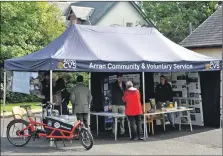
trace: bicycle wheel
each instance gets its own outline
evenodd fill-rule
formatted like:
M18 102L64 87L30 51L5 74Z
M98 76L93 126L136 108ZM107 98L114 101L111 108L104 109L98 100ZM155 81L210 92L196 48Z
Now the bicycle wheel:
M8 141L13 145L17 147L21 147L24 146L30 141L31 137L30 130L27 130L21 131L25 128L30 124L26 121L21 119L17 119L15 120L14 120L9 123L7 127L7 131L6 133ZM30 136L19 136L18 132L20 132L20 134L27 134ZM13 133L10 133L11 132Z
M81 144L88 150L92 148L94 143L93 137L91 133L88 129L84 128L82 128L80 132L80 136Z

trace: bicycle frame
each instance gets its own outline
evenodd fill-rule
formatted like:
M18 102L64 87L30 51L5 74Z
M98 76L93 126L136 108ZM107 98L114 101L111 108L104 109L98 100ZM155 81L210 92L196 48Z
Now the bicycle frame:
M31 132L35 132L36 130L35 126L44 126L42 127L47 128L51 130L53 131L48 135L45 133L38 133L39 137L53 138L66 139L72 139L74 134L74 132L79 125L82 125L82 122L79 120L73 127L71 131L63 130L58 128L54 128L50 126L48 126L44 123L35 121L30 117L28 117L29 121L29 126L26 127L20 131L18 133L19 136L33 136L31 135L21 134L21 132L24 132L26 130L31 130ZM57 136L53 135L56 131L60 132L61 136ZM66 134L70 134L68 136L64 135Z

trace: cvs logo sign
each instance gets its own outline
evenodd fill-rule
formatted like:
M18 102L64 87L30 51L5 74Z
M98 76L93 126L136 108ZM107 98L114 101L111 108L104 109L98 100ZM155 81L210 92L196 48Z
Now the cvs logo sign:
M210 69L220 69L220 61L211 61L210 64Z
M74 60L62 60L64 61L60 61L58 64L58 68L61 69L76 69L76 61Z

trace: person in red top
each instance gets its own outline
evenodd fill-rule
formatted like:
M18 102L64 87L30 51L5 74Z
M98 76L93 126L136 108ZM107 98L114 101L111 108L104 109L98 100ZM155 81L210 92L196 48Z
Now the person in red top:
M130 123L132 137L131 140L143 140L143 138L141 136L142 129L141 125L141 121L142 107L140 99L140 93L138 89L133 87L133 83L131 81L127 81L126 84L126 89L127 89L124 93L123 100L126 104L125 113L128 118L128 119Z

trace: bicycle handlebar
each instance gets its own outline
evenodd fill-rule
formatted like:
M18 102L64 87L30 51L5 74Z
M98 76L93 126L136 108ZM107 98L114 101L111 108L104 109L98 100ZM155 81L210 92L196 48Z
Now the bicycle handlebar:
M44 104L43 103L39 104L36 104L36 106L44 106L49 105L53 105L55 104L48 101L48 102Z

